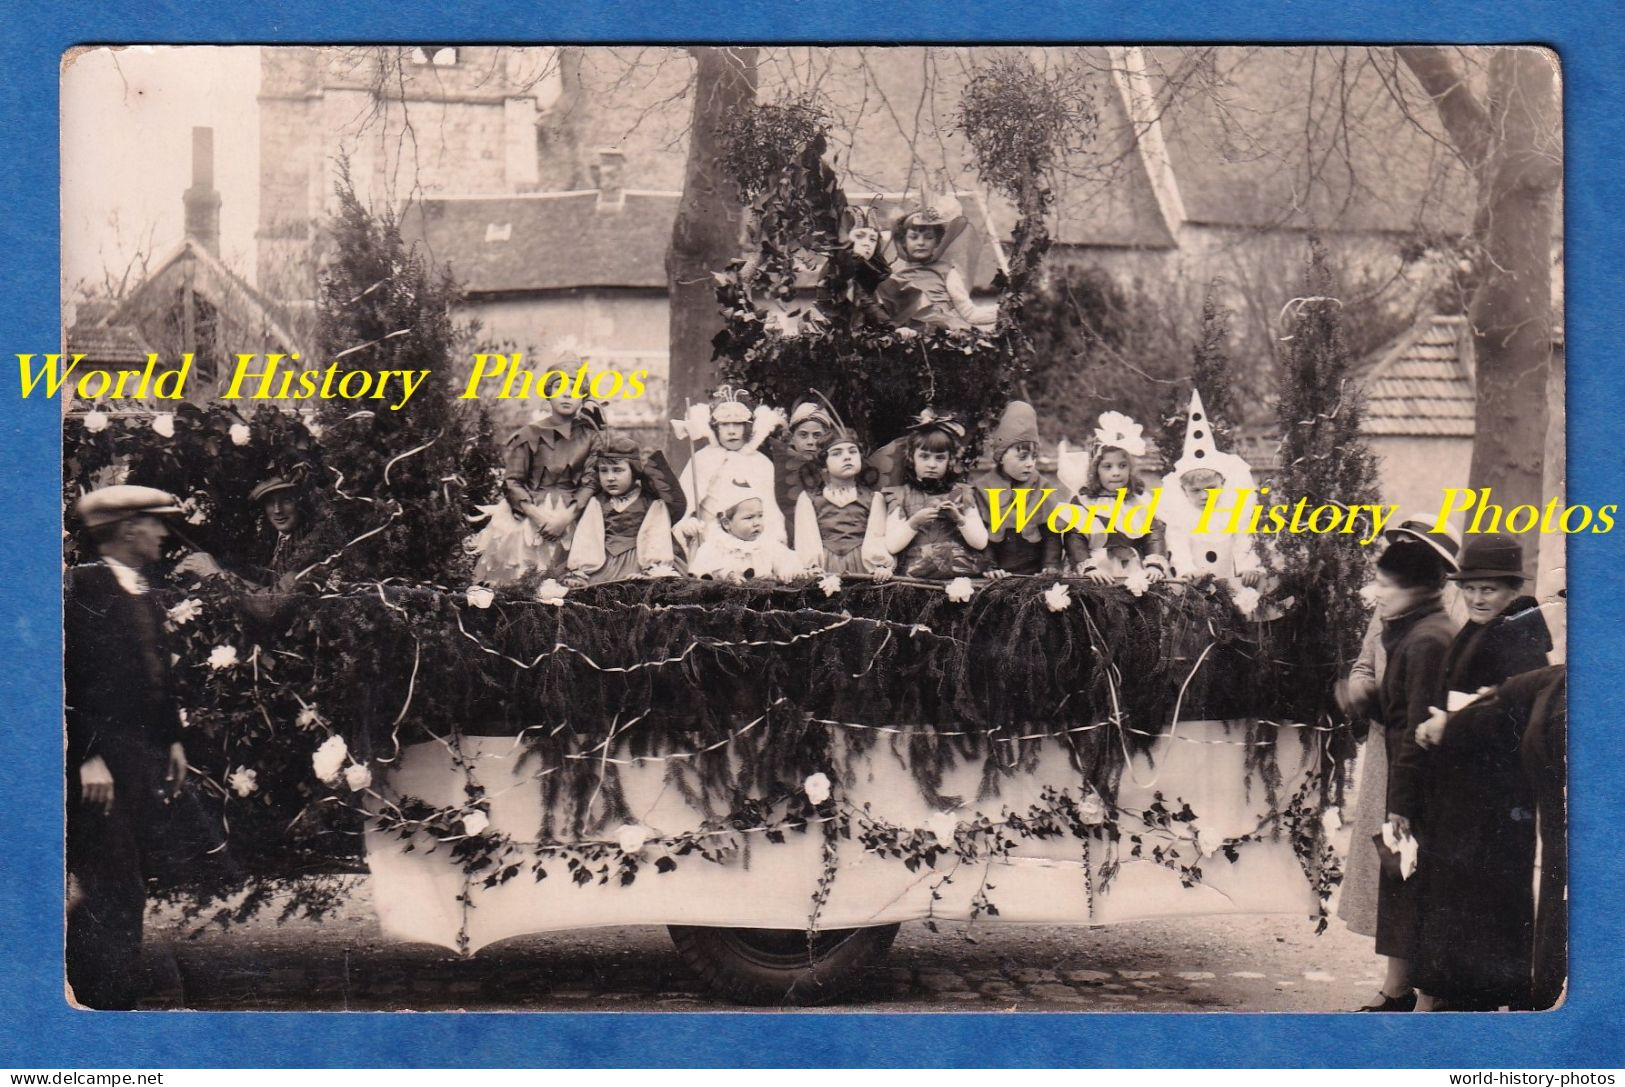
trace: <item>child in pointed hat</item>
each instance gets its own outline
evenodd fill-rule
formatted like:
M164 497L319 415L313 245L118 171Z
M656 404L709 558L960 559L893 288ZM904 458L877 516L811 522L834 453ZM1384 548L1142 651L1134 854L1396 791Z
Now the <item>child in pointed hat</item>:
M1142 572L1148 582L1166 578L1169 566L1164 523L1145 508L1149 501L1136 458L1145 456L1147 449L1141 426L1125 414L1109 411L1100 415L1087 470L1074 502L1085 509L1083 528L1087 529L1088 553L1077 569L1080 576L1102 583L1125 580Z
M1011 401L987 443L991 466L972 482L978 510L988 529L987 574L991 579L1011 575L1058 575L1062 569L1063 544L1062 535L1049 529L1047 521L1061 499L1057 485L1041 476L1037 463L1039 440L1037 412L1025 401Z
M590 502L577 525L568 560L570 585L596 584L679 572L672 534L673 519L680 520L687 507L676 476L658 449L645 454L629 437L617 434L605 438L596 461L599 493Z
M1254 499L1254 479L1249 465L1237 455L1218 451L1199 393L1193 389L1182 456L1164 478L1162 510L1166 521L1168 551L1174 574L1182 579L1210 575L1229 581L1233 588L1257 588L1264 581L1264 569L1250 533L1225 531L1235 508L1236 524L1249 525ZM1211 492L1217 488L1229 492L1218 506L1226 512L1216 517L1205 532L1199 530L1201 514Z

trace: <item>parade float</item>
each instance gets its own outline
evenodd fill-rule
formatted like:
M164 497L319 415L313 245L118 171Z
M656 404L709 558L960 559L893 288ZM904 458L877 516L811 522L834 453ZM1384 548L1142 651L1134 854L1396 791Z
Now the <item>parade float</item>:
M725 995L762 1004L833 1000L881 958L901 923L1106 923L1219 913L1289 913L1320 921L1339 874L1327 833L1335 824L1347 732L1330 699L1361 625L1362 551L1345 538L1286 541L1272 556L1268 598L1216 576L1108 584L1053 577L919 579L837 576L740 583L660 576L569 589L550 579L494 588L470 582L469 515L498 501L490 432L443 381L398 414L324 403L311 415L181 405L172 415L76 413L65 422L65 498L115 479L164 487L185 499L179 549L251 557L269 548L249 494L267 476L297 480L309 504L305 563L267 595L220 577L165 589L194 779L173 813L163 882L194 916L226 923L264 908L321 915L366 871L385 934L471 953L509 936L581 926L667 924L688 963ZM751 212L751 248L715 278L725 324L716 342L721 376L774 403L816 388L874 448L922 409L953 410L985 435L1023 365L1022 309L1045 249L1047 129L1065 117L1002 86L972 87L965 106L983 182L1010 198L1019 220L999 281L999 314L989 326L904 329L917 299L892 291L851 237L869 218L847 205L806 109L764 106L741 124L744 168L736 175ZM349 198L342 208L320 311L328 356L365 344L366 366L440 367L453 351L446 283ZM1294 402L1302 417L1278 496L1361 480L1356 446L1339 440L1352 415ZM1335 313L1305 306L1295 358L1335 339Z

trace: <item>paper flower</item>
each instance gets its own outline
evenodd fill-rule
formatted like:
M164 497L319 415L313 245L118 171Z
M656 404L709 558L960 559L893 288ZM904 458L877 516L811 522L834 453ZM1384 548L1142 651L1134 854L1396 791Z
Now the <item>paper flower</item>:
M672 578L681 576L676 568L670 564L661 562L654 564L648 568L644 576L651 579Z
M250 428L241 422L233 425L229 428L228 434L233 444L237 446L244 446L249 443L251 436Z
M103 412L96 409L85 414L82 421L86 431L93 433L99 432L106 429L109 424L109 417Z
M318 423L313 420L306 422L306 428L311 437L318 440L323 436L324 428Z
M1237 608L1245 615L1252 616L1256 610L1261 600L1260 594L1256 588L1244 586L1233 594L1233 600Z
M1343 823L1339 807L1332 807L1324 811L1321 817L1322 827L1326 834L1334 834L1341 830Z
M642 825L629 823L621 826L617 834L617 843L622 852L628 854L636 854L642 850L649 837L648 829Z
M927 819L927 828L943 845L949 845L953 843L959 820L951 813L947 812L936 812Z
M1106 807L1098 793L1091 790L1081 800L1079 806L1079 816L1084 825L1097 826L1102 824L1106 821L1107 813Z
M344 764L348 756L347 746L342 736L335 734L323 742L312 755L313 772L324 783L331 786L336 785L343 770Z
M161 436L167 438L172 438L175 432L174 427L175 416L171 413L158 413L153 418L151 422L152 429Z
M1142 427L1130 417L1119 412L1107 411L1099 417L1100 426L1095 430L1095 439L1100 447L1118 448L1134 456L1143 456L1146 451Z
M363 763L353 763L345 769L343 774L346 785L353 791L358 791L368 788L372 783L372 775L368 766Z
M1058 581L1043 593L1043 600L1047 608L1054 613L1066 610L1072 602L1068 588Z
M824 773L820 772L808 776L803 782L803 790L810 802L816 806L821 805L829 799L832 790L831 781Z
M258 790L257 777L257 771L238 766L227 778L227 784L239 797L246 798Z
M297 716L295 723L298 728L306 730L316 727L321 724L321 718L315 704L304 704Z
M569 589L556 580L550 578L543 581L537 591L537 600L543 603L555 606L562 606Z
M209 515L202 505L190 499L187 503L183 503L183 509L187 510L186 522L193 525L201 525L206 523Z
M177 710L182 729L190 728L191 724L186 708L182 707Z
M492 590L483 586L473 586L467 590L466 601L470 606L481 609L486 609L490 607L494 599L494 594Z
M1368 608L1374 608L1377 604L1378 586L1374 583L1367 583L1361 587L1358 594L1361 601Z
M484 811L476 809L463 814L461 822L465 835L474 836L482 834L490 825L488 817Z
M167 616L170 622L178 626L184 625L199 615L202 609L201 601L193 598L188 598L168 609Z
M949 600L956 603L964 603L969 601L973 594L973 585L969 578L961 576L950 580L944 587L945 593Z
M826 574L818 580L818 588L828 597L832 597L841 591L842 585L840 577L835 574Z
M221 670L235 666L238 662L237 650L232 646L228 645L216 645L211 651L207 661L210 668L214 670Z
M1150 578L1144 569L1136 569L1125 578L1124 587L1136 597L1141 596L1148 590L1151 584Z

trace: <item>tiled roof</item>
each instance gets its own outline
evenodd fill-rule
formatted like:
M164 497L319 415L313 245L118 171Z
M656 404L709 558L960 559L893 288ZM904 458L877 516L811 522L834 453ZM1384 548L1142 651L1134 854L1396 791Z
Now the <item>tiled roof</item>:
M151 350L135 326L125 324L109 325L80 323L73 326L67 331L67 349L70 354L83 354L88 361L101 364L145 363Z
M621 205L600 208L597 189L512 196L434 196L410 205L403 216L402 235L410 243L421 243L431 260L448 265L464 291L472 295L591 288L645 288L663 290L667 287L665 260L678 207L679 193L626 191ZM989 233L990 224L977 193L958 194L969 224L954 248L973 286L987 285L999 266ZM852 203L875 207L883 220L897 213L903 199L896 194L847 194Z
M1363 383L1366 395L1362 431L1372 435L1473 437L1476 399L1469 359L1470 341L1464 318L1457 316L1433 316L1425 320L1368 371Z

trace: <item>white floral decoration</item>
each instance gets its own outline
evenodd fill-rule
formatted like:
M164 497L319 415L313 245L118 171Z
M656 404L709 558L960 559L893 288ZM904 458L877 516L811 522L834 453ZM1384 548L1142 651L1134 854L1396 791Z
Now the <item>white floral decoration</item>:
M109 417L103 412L99 410L94 410L85 414L82 421L86 431L93 433L99 432L106 429L109 424Z
M1343 826L1340 808L1334 806L1325 810L1322 814L1321 819L1323 830L1328 834L1336 834Z
M816 806L821 805L830 798L832 787L829 777L820 771L808 776L803 783L803 790L810 802Z
M228 434L233 444L237 446L244 446L250 443L251 432L249 427L242 423L236 423L229 428Z
M640 853L649 838L649 829L639 824L629 823L621 826L617 833L617 843L622 852L629 855Z
M235 647L228 645L216 645L211 651L207 660L209 667L214 670L221 670L235 666L238 662L238 656Z
M1100 425L1095 431L1095 438L1099 446L1121 449L1134 456L1144 456L1146 449L1142 426L1123 413L1108 411L1099 416Z
M337 784L348 756L348 751L346 743L342 736L335 734L326 739L312 755L313 772L325 784L332 786Z
M294 724L300 729L307 730L318 726L323 722L315 703L303 704Z
M1107 809L1099 794L1091 790L1082 799L1079 804L1079 813L1080 819L1085 825L1096 826L1103 824L1107 817Z
M181 707L177 710L182 729L190 728L191 724L187 708Z
M228 776L227 785L241 798L246 798L258 790L257 771L239 766Z
M174 413L158 413L153 418L151 422L152 429L163 438L172 438L175 432L174 428L175 418Z
M490 822L488 817L483 810L475 809L463 814L461 821L465 835L476 836L483 834L485 830L489 828Z
M939 811L931 815L927 821L927 828L937 839L941 844L948 845L953 843L958 826L958 821L953 813Z
M1043 601L1050 612L1061 612L1070 607L1072 600L1067 586L1057 582L1043 593Z
M1125 578L1124 587L1136 597L1141 596L1150 588L1151 583L1148 573L1143 569L1136 569Z
M323 426L314 420L306 420L306 427L307 431L313 439L319 440L323 436L324 430Z
M568 593L568 588L556 580L550 578L543 581L537 591L537 598L540 602L554 606L562 605Z
M1250 616L1254 614L1260 602L1261 597L1259 591L1254 587L1244 586L1233 594L1233 600L1237 608L1245 615Z
M486 609L490 607L494 599L494 594L492 590L483 586L473 586L468 589L466 595L466 601L470 606L480 609Z
M1375 608L1378 602L1378 586L1374 583L1367 583L1360 588L1358 595L1363 604L1368 608Z
M818 588L828 597L833 597L841 591L842 583L839 576L833 573L822 576L818 582Z
M944 587L944 591L949 600L956 603L964 603L970 600L974 591L973 585L969 578L961 576L950 580Z
M650 566L644 576L651 579L675 578L681 576L679 572L673 565L662 562Z
M370 769L365 763L353 763L344 770L344 780L347 786L353 791L358 791L366 789L371 786L373 779Z
M194 598L187 598L168 609L167 613L168 620L177 626L184 625L199 615L202 610L202 602Z

